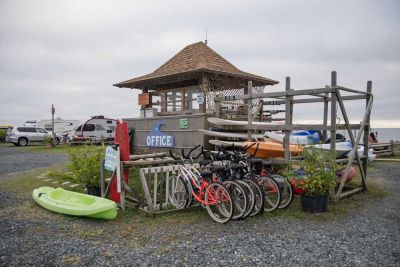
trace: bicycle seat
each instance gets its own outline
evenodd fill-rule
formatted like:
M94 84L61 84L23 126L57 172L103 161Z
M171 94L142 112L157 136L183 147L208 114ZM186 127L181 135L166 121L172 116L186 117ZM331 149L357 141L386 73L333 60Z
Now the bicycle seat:
M262 159L255 158L251 158L247 160L249 163L254 164L260 164L262 161Z
M268 166L268 167L272 165L272 160L263 160L262 163L263 166Z
M214 166L212 166L211 169L215 172L220 172L225 170L225 167L224 166L216 165Z
M232 170L236 170L245 169L246 167L245 165L239 164L231 164L230 167Z
M214 174L210 171L204 171L200 172L201 177L206 178L211 178L213 175Z

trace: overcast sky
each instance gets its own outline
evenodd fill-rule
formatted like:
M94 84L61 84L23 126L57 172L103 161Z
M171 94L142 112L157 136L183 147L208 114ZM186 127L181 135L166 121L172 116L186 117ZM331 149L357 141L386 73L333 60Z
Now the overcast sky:
M400 1L203 1L70 1L38 1L0 0L0 124L10 123L18 125L29 119L48 119L52 102L56 107L56 115L65 119L85 119L98 114L116 118L136 117L139 113L137 102L137 90L113 87L112 84L151 72L187 45L205 39L205 28L208 29L208 45L242 70L280 81L278 85L266 89L283 90L285 76L291 76L293 89L322 87L330 83L330 71L337 70L338 84L362 90L366 89L367 80L372 80L375 99L372 117L374 127L400 127ZM295 121L309 121L321 118L320 106L303 106L295 109ZM348 105L352 121L360 121L361 111L366 102L355 101Z

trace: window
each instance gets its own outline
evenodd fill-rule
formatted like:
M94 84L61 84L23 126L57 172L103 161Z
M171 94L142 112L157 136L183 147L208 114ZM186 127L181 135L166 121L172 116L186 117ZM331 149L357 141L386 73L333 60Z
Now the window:
M112 124L112 120L107 120L107 124Z
M79 131L80 133L82 126L81 124L75 131L78 132Z
M19 127L16 129L20 132L36 132L36 129L35 128L27 127Z
M39 133L47 133L44 129L40 128L36 128L36 132Z
M85 124L83 127L83 131L95 131L95 125L93 124Z
M115 130L115 126L108 126L108 130L107 133L109 131L114 132Z
M101 125L97 124L95 125L96 129L97 130L103 131L106 129Z

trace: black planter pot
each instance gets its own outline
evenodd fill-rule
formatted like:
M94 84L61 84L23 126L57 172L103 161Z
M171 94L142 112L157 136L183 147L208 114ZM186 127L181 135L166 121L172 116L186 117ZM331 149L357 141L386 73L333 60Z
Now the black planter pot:
M322 196L315 196L301 195L301 206L303 210L303 211L307 211L313 213L322 212L326 212L327 210L328 199L328 195Z
M100 187L96 186L87 185L86 187L87 191L88 194L91 195L97 196L101 196L101 191Z

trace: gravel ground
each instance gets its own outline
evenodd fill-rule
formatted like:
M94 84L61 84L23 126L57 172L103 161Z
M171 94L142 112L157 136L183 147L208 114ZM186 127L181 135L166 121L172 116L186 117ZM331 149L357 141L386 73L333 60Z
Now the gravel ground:
M24 148L20 147L10 146L0 146L0 179L5 176L14 173L31 170L37 168L44 167L60 163L67 161L68 155L63 153L39 152L31 152L23 151Z
M210 265L229 266L247 265L332 266L400 266L400 164L382 163L370 171L369 177L382 177L392 194L388 197L374 200L356 209L351 216L331 221L303 220L264 216L220 225L212 222L204 216L189 223L178 219L173 223L167 223L159 218L153 219L159 223L140 224L135 214L119 222L107 222L69 217L47 212L35 205L28 196L19 198L19 209L0 206L0 265L15 266L35 265L39 266L100 265L120 266L135 265L194 265L205 266ZM0 194L0 203L6 200L8 194Z

